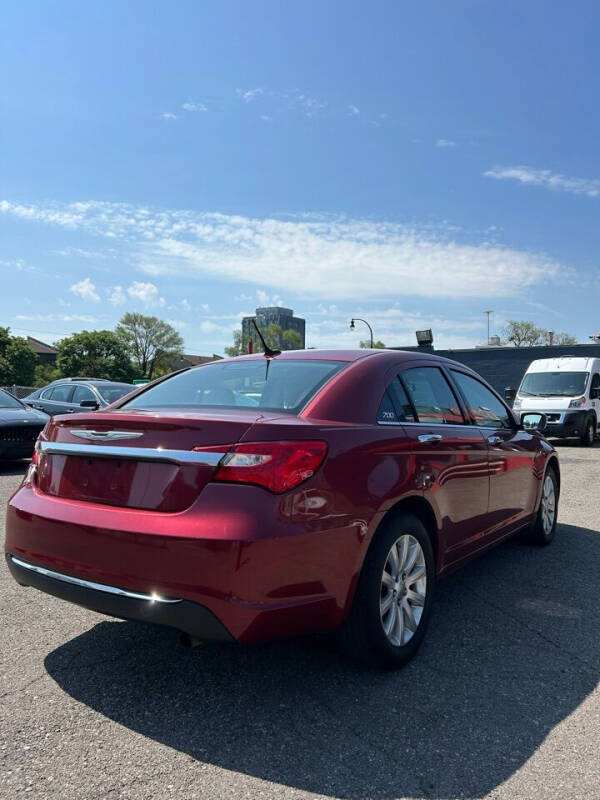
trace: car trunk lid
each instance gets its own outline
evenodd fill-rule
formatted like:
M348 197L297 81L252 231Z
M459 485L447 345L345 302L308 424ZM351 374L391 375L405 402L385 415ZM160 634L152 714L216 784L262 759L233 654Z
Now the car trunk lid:
M261 416L257 411L171 413L166 410L161 412L98 413L53 419L40 446L37 482L39 490L47 494L72 500L162 512L176 512L189 508L212 477L223 453L198 452L193 449L236 444Z

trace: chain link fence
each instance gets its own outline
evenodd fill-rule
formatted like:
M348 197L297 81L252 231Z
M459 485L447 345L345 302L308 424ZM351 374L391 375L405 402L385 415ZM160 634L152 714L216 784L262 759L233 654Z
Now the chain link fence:
M22 386L14 384L10 386L4 386L0 387L14 396L20 399L25 397L35 390L36 387L30 386Z

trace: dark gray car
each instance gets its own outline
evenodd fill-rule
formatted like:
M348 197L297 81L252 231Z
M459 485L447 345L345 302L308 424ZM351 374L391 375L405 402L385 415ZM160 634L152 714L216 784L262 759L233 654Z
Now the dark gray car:
M23 399L24 403L36 409L42 410L51 416L60 414L101 409L114 402L135 389L135 385L98 379L77 379L73 378L54 381L50 384L35 391Z
M32 456L36 439L49 418L47 414L26 406L19 400L7 392L0 389L0 459L18 459Z

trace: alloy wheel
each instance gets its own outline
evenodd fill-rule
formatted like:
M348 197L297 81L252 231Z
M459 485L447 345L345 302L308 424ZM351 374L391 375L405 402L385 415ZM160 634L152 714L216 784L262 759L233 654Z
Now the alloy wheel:
M554 525L556 512L556 496L554 483L550 474L547 474L544 482L542 499L541 503L542 521L544 532L547 536L552 530Z
M427 583L425 557L422 547L416 538L409 534L404 534L397 539L389 550L382 574L380 596L380 613L383 630L390 643L397 647L404 645L410 640L418 628L425 606Z

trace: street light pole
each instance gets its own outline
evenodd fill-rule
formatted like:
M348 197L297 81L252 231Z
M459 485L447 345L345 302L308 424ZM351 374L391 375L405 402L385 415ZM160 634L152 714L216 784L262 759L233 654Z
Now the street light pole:
M374 346L373 332L370 324L365 320L361 318L352 318L350 322L350 329L353 330L355 329L355 321L360 321L364 323L368 328L370 332L370 346L372 350Z

